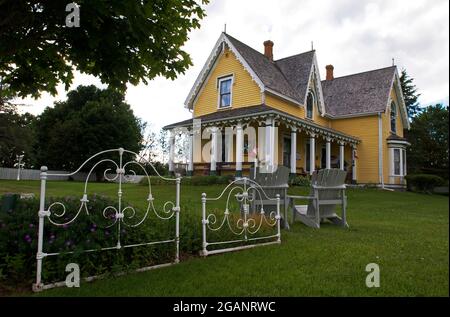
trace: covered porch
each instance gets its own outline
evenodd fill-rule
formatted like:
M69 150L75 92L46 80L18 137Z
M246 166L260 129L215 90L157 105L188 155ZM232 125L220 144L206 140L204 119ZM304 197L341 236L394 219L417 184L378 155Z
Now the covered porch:
M251 168L257 166L273 169L280 165L290 167L291 176L312 174L316 170L326 168L339 168L347 171L347 182L357 183L357 157L356 152L359 139L324 126L319 125L309 120L297 118L266 105L255 106L217 112L164 127L170 131L169 170L174 173L175 137L181 133L187 134L189 138L189 148L187 152L187 175L223 175L248 176Z

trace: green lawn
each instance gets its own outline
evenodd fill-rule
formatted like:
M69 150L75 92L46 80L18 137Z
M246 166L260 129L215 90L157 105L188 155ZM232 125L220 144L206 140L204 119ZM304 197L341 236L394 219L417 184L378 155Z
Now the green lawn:
M434 296L448 296L449 292L448 197L401 192L393 192L370 189L348 190L348 221L351 229L344 229L330 225L323 225L319 231L296 223L290 231L282 231L282 244L257 248L205 258L189 258L175 266L82 284L79 289L60 288L42 292L39 296ZM182 186L182 205L189 205L200 214L200 198L202 191L211 196L218 194L223 186ZM37 194L39 190L39 181L0 181L0 193L11 192L33 192ZM48 182L48 194L52 196L79 195L83 184L75 182ZM366 265L373 262L380 265L381 288L369 288L365 287ZM125 199L130 202L145 195L145 187L127 184L124 188ZM92 183L91 190L99 194L116 195L117 185ZM162 185L153 187L154 196L166 199L173 199L173 187ZM291 188L292 193L304 193L305 189Z

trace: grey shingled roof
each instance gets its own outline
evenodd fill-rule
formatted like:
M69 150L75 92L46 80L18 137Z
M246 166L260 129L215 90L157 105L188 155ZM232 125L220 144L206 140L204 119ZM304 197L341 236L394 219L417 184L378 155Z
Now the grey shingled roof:
M314 58L315 51L311 51L278 60L275 61L276 66L279 68L284 75L291 86L297 93L300 102L303 104L304 102L308 87L309 79L310 74Z
M313 61L314 51L312 51L278 60L272 61L263 54L227 34L225 35L245 60L258 77L266 87L293 99L299 103L303 104L307 88L308 80Z
M290 118L295 118L298 122L302 122L307 125L314 128L329 132L346 137L355 141L359 141L359 139L353 136L344 133L337 130L316 124L316 123L299 118L293 117L289 114L285 112L269 106L264 104L259 104L261 105L257 105L239 108L223 110L200 116L199 116L194 119L201 119L203 123L226 121L229 119L236 119L251 116L257 114L268 114L281 115ZM165 126L163 129L170 129L178 127L185 127L192 126L193 122L193 119L189 119L182 121Z
M329 80L322 81L322 87L326 110L327 113L333 116L339 116L354 115L368 113L384 112L387 104L394 75L396 71L396 66L392 66L386 68L340 77Z

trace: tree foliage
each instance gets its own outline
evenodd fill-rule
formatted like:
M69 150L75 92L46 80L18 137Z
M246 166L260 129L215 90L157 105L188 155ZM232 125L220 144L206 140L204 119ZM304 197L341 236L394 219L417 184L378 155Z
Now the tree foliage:
M448 136L449 130L448 126L449 122L449 109L439 104L437 105L428 107L412 119L411 128L408 132L408 139L411 144L408 148L408 169L412 172L425 172L433 174L437 174L441 176L448 177L448 161L449 149Z
M33 133L32 124L35 117L28 113L21 115L13 109L8 108L8 109L5 108L0 111L0 166L7 167L12 167L16 161L16 156L19 155L24 154L23 164L24 162L28 168L30 167L31 159L31 149L33 141Z
M199 22L206 15L201 5L209 1L203 0L199 3L194 0L111 0L107 1L95 0L78 0L80 21L79 27L66 27L66 16L72 12L66 12L66 6L71 0L52 0L48 1L36 0L1 0L0 5L0 80L3 84L4 95L13 94L23 97L30 95L37 98L42 91L56 95L56 86L61 82L68 88L72 82L74 69L96 76L111 87L124 91L128 82L135 85L141 81L145 83L156 76L162 76L174 79L178 73L183 73L192 63L189 55L182 48L188 37L189 31L200 26Z
M79 86L76 90L70 91L66 101L56 103L53 108L46 108L36 121L35 128L36 140L34 149L37 166L46 165L52 169L59 169L70 171L77 169L84 161L92 155L104 150L122 147L137 153L141 150L142 143L142 132L145 126L133 113L128 104L124 102L123 94L109 89L102 90L94 86Z
M418 101L418 99L422 95L418 93L418 89L414 83L414 79L410 77L407 73L405 69L402 69L400 79L401 86L406 107L407 108L408 118L412 118L416 115L421 111Z

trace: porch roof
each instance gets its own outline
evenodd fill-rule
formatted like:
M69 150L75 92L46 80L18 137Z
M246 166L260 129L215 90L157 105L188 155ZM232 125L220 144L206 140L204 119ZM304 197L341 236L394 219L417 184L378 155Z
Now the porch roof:
M312 133L317 134L344 142L355 144L359 143L360 139L354 136L343 133L334 129L322 126L308 120L299 118L264 104L232 109L222 110L212 113L200 116L168 125L162 128L167 130L179 127L189 127L193 125L193 120L197 119L201 120L202 126L211 126L217 123L236 123L240 121L264 120L271 117L286 124L294 126L308 133Z

